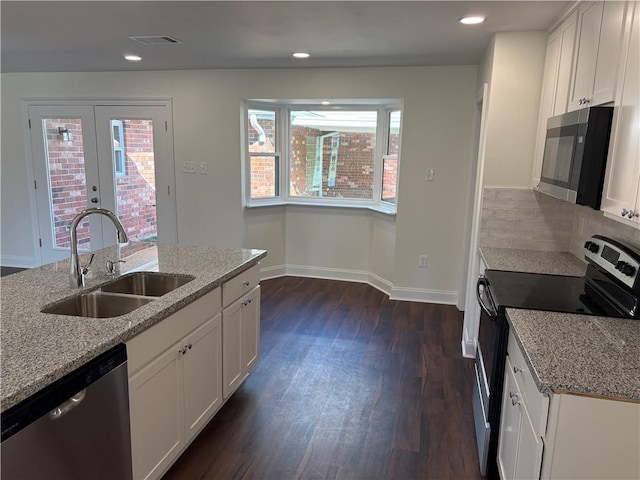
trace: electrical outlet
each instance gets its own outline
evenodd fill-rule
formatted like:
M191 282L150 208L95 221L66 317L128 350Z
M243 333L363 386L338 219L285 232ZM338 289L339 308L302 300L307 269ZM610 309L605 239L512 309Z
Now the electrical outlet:
M194 174L196 173L196 166L194 162L183 162L183 173Z
M205 162L201 162L200 165L200 174L207 174L207 163Z
M428 259L427 255L419 255L419 259L418 266L421 268L427 268Z

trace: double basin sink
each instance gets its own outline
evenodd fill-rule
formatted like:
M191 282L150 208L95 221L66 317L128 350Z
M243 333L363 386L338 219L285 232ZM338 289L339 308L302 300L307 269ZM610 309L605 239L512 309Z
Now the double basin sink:
M108 318L123 315L147 304L156 298L168 293L193 280L195 277L188 275L177 275L153 272L135 272L121 277L91 291L82 292L69 298L45 307L41 311L45 313L96 318Z

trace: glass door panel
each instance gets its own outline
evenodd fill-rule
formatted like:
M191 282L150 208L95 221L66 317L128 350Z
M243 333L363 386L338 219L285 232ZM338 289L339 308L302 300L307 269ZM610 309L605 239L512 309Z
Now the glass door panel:
M132 119L120 118L111 120L111 135L112 161L115 180L116 199L116 208L115 212L120 219L130 240L149 241L157 241L156 182L153 137L153 121L149 119Z
M175 208L172 191L174 169L169 129L169 108L165 106L96 106L96 126L101 185L101 201L103 205L112 205L114 211L121 221L131 241L161 241L165 243L176 243ZM116 237L115 228L107 221L103 221L103 243L107 245L114 244Z
M97 206L99 185L93 107L63 107L29 106L29 113L32 129L31 142L34 165L34 173L42 258L41 263L47 263L68 258L70 254L70 226L73 219L79 212L91 206ZM85 218L78 227L78 245L80 251L88 251L102 248L102 228L100 220L90 216Z

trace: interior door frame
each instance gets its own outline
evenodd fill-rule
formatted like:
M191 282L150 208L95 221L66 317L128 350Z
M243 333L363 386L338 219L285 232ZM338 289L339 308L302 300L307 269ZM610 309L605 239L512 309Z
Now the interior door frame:
M173 101L171 97L127 98L119 98L89 97L85 98L71 97L22 97L22 106L25 156L27 179L27 185L29 193L33 246L35 266L43 265L42 251L40 244L41 232L40 232L35 184L34 163L34 157L31 147L31 131L29 121L29 107L50 106L54 107L71 106L141 106L162 106L168 109L167 121L169 162L173 167L165 180L169 182L170 195L173 208L172 221L175 226L173 242L178 243L175 168L175 156L173 136Z

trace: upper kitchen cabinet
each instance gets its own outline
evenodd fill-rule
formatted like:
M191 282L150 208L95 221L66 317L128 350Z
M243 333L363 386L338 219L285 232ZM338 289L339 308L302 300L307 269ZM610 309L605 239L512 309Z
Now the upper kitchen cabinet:
M640 5L634 1L629 7L621 56L621 62L610 144L608 162L601 208L609 216L640 228L640 72Z
M562 114L566 112L569 93L574 47L575 43L578 13L575 11L570 15L547 37L547 42L542 91L537 133L534 169L534 186L537 185L541 169L546 135L547 118Z
M575 47L573 75L570 87L567 111L571 111L593 105L598 105L610 102L614 100L617 73L623 34L623 26L626 6L626 2L616 1L610 2L591 2L578 6L577 15L578 35Z

